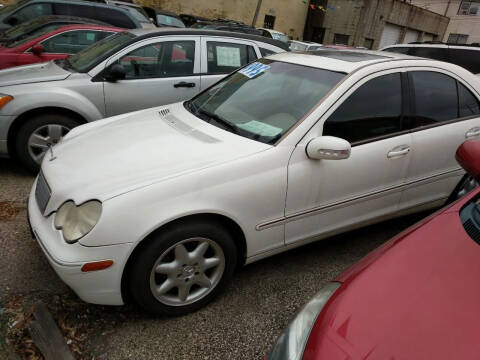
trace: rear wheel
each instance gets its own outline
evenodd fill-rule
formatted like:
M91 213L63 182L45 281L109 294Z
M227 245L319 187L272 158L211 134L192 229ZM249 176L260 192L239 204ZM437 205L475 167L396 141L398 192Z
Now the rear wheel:
M158 315L182 315L197 310L205 305L218 295L225 287L232 275L237 261L236 250L232 237L226 229L214 223L193 222L178 225L154 236L136 255L129 276L129 289L134 300L148 312Z
M28 169L33 172L38 172L42 160L50 147L56 144L73 128L79 125L79 122L72 118L61 114L42 114L28 119L21 127L18 132L15 143L16 150L16 154L21 163Z

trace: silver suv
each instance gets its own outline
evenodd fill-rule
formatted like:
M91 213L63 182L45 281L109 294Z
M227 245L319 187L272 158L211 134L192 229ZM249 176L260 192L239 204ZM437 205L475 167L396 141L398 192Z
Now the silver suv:
M37 170L44 153L72 128L80 124L119 114L189 99L201 90L206 88L237 68L262 57L262 53L276 53L286 51L288 46L279 41L258 36L218 31L167 28L156 30L130 30L112 36L65 60L19 67L0 71L0 155L5 154L15 155L26 167L33 171Z

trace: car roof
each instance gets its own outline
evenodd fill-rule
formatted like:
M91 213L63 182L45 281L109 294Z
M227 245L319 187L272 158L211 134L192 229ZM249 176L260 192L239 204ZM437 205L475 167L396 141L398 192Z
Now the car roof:
M165 27L167 28L149 29L130 29L128 31L137 37L131 41L135 42L139 40L138 38L146 38L158 36L177 35L217 36L243 39L262 42L278 47L285 50L288 50L288 45L278 40L273 39L258 35L257 35L228 31L198 29L186 28L173 28Z
M381 50L392 48L418 47L435 48L446 48L444 49L453 48L458 48L468 50L474 50L478 51L480 50L480 46L476 45L466 44L462 44L440 43L419 43L415 42L413 43L399 44L389 45L385 47L384 46Z
M350 50L335 50L327 50L303 52L292 52L275 54L268 56L269 59L307 66L347 73L353 72L357 69L365 66L387 61L395 60L420 59L415 57L402 54L382 52L378 51Z

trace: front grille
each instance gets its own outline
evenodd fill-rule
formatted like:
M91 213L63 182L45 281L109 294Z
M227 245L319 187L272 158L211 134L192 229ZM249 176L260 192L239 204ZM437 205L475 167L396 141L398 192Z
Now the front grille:
M468 235L475 241L480 244L480 231L471 220L470 218L463 223L463 226Z
M41 174L41 171L38 177L35 191L35 195L36 201L42 214L43 214L46 208L49 201L51 195L51 191L48 184L45 179L42 172Z

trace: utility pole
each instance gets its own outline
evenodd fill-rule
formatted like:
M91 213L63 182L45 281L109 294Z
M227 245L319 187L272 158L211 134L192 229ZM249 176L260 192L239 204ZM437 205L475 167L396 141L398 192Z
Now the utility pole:
M261 6L262 2L262 1L263 0L258 0L257 5L253 19L252 23L252 27L256 27L255 26L258 16Z

